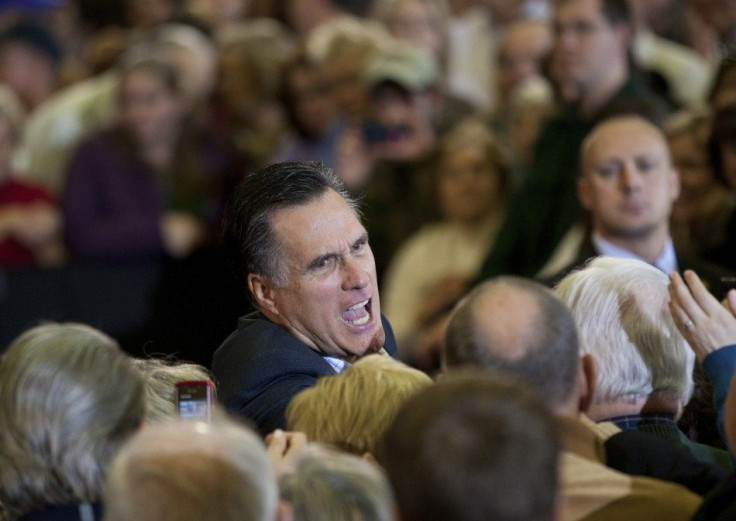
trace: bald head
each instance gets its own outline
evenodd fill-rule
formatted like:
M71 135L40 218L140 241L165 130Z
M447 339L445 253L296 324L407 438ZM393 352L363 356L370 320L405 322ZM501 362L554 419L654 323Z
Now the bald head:
M583 174L588 173L590 169L595 167L596 161L600 155L611 151L613 147L613 142L624 136L631 136L633 141L644 140L646 146L656 150L664 155L663 159L669 163L670 157L666 138L662 130L644 117L632 114L618 116L606 119L593 128L584 140L581 146L581 162Z
M445 351L445 363L447 367L470 366L491 369L511 376L538 390L550 406L555 409L567 406L574 393L579 365L577 335L574 323L568 309L542 285L529 280L515 277L500 277L480 285L459 304L453 314L447 331Z

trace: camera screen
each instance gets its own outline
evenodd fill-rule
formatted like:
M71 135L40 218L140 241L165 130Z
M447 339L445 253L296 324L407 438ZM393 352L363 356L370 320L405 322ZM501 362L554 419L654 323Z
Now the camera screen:
M209 420L210 398L209 391L209 387L205 385L187 385L187 386L177 386L177 394L178 414L181 419L198 419Z

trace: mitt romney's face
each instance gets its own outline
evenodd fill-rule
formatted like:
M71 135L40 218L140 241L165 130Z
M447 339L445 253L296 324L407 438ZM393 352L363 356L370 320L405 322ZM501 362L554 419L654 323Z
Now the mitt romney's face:
M382 349L385 337L380 316L380 307L374 258L368 243L368 237L355 212L337 192L328 189L320 198L306 204L277 210L271 218L271 225L279 242L285 274L281 285L262 279L254 294L266 316L289 331L312 349L322 354L350 360Z

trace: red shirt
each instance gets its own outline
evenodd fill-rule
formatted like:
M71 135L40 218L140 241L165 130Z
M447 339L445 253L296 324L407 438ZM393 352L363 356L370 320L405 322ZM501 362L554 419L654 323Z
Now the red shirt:
M42 187L14 179L9 179L0 185L0 209L10 204L28 205L40 202L54 204L54 198ZM0 266L5 267L31 266L35 264L34 253L10 236L0 241Z

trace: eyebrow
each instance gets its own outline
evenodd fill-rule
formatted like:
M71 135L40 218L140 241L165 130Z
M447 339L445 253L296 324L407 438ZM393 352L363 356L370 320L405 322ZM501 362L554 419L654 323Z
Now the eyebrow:
M340 257L344 254L340 252L329 252L318 256L308 263L304 271L309 271L315 269L318 265L324 261L334 258ZM368 234L364 231L357 239L350 244L351 248L356 245L361 244L368 244Z

